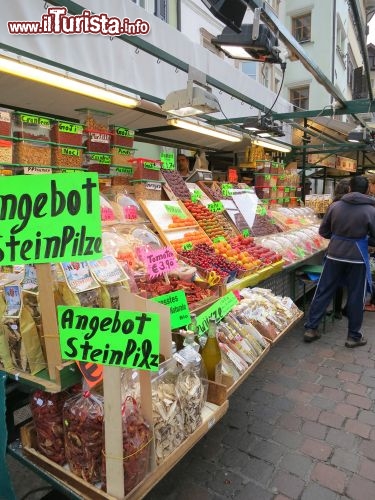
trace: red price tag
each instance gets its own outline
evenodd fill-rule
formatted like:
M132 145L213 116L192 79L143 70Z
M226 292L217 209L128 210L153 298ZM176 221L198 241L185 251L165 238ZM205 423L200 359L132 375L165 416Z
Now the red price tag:
M101 220L104 221L111 221L115 220L115 218L114 213L112 209L108 207L101 207Z
M123 211L125 219L129 220L133 220L137 219L137 209L134 205L131 205L123 207Z

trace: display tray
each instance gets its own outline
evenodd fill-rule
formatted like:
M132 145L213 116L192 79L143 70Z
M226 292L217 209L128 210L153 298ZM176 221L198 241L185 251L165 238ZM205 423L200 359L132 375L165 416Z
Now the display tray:
M293 320L291 324L290 324L273 340L265 339L266 341L270 343L271 346L273 346L279 342L297 323L301 320L304 315L304 311L300 311L300 314Z
M261 354L247 369L240 377L239 379L233 382L233 380L231 377L227 377L226 381L227 389L227 393L228 397L233 394L233 393L243 382L253 371L268 353L272 345L268 344Z
M60 392L65 389L81 381L82 375L76 363L72 362L67 362L56 367L56 380L51 380L48 374L47 368L39 372L35 375L21 371L18 369L14 368L7 370L0 368L0 371L6 373L8 377L16 381L22 382L26 385L30 385L36 389L42 389L52 393Z
M16 453L16 457L22 462L30 462L42 470L43 470L45 479L53 484L59 483L63 483L65 492L74 495L73 498L82 498L90 500L99 500L103 499L116 500L115 497L104 492L75 475L67 468L60 466L53 462L37 451L34 447L35 441L33 423L28 423L21 430L21 436L23 448ZM175 450L167 457L165 461L148 474L144 480L125 497L126 500L138 500L146 495L186 454L225 414L228 409L228 401L226 398L222 404L218 405L208 402L204 406L202 415L203 421L201 425ZM224 393L224 386L216 384L220 393ZM213 400L216 395L211 395Z

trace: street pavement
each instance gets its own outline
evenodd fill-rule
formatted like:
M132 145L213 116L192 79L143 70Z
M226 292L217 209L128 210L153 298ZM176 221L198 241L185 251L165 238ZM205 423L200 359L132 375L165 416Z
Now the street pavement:
M375 313L366 312L363 331L368 340L367 346L351 349L345 347L347 320L327 320L326 332L321 339L311 344L303 343L303 321L271 350L264 360L230 398L228 413L208 433L147 496L146 500L217 500L231 498L237 500L375 500ZM41 484L30 472L12 462L11 471L18 499L28 490ZM26 497L30 500L41 498L40 494Z

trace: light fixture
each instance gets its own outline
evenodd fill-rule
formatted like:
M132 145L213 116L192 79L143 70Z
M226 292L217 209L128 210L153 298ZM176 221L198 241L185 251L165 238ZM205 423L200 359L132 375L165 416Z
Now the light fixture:
M270 117L265 116L259 117L249 117L243 124L242 127L247 130L251 132L255 135L259 137L269 137L276 136L281 137L285 135L281 124L273 121L274 120Z
M167 95L165 102L161 106L163 111L181 117L192 116L205 113L214 113L220 111L220 105L217 98L212 94L212 90L206 83L206 75L202 72L193 67L189 66L187 88L171 92L171 93Z
M359 125L348 134L347 139L349 142L356 143L367 143L371 142L372 137L370 131L360 125Z
M210 10L212 14L226 25L237 32L241 32L241 25L248 6L244 0L202 0L205 6Z
M209 124L197 119L190 119L170 118L166 122L170 125L213 137L227 141L232 142L241 142L243 137L241 133L236 132L224 127L217 127Z
M273 141L265 139L263 139L251 138L251 140L252 144L277 151L282 152L288 153L292 150L291 146L290 146L286 144L277 143Z
M47 69L40 68L29 63L16 61L17 60L0 55L0 72L5 73L44 84L57 88L111 103L121 106L132 108L136 107L140 102L139 96L133 96L110 90L88 81L80 80L71 75L67 76Z
M225 53L229 58L244 60L252 60L271 63L282 63L279 55L281 50L278 47L278 39L265 24L260 24L256 26L252 24L242 24L241 33L236 33L226 26L221 34L211 40L214 45Z

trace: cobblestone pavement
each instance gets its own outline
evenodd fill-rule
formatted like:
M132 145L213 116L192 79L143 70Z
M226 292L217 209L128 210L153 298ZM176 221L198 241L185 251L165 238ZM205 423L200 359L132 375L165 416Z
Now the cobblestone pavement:
M347 323L345 319L331 323L328 319L326 335L311 345L302 342L303 327L302 322L273 348L263 361L231 397L229 411L173 470L162 480L145 499L150 500L216 500L232 498L238 500L286 500L290 499L311 500L375 500L375 340L374 335L375 315L366 312L363 331L368 339L368 345L350 350L344 347ZM19 488L20 472L17 468L17 476L13 471L13 480ZM29 490L34 483L27 482Z

